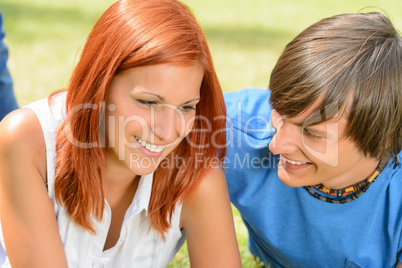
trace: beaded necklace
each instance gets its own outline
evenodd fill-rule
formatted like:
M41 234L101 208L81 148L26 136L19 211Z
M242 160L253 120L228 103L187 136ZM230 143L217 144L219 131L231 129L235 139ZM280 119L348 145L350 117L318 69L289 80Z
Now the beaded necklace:
M388 161L381 160L379 164L372 174L371 174L364 180L356 184L340 189L333 189L326 187L322 184L319 184L311 186L303 186L311 195L320 200L331 203L340 204L346 203L355 200L363 194L370 186L376 179L386 166ZM311 188L314 188L321 192L330 196L338 197L346 197L342 199L338 199L322 196Z

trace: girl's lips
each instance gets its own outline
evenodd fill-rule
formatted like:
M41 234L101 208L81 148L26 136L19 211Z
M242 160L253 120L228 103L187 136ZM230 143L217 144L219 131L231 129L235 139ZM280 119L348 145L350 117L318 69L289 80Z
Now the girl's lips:
M145 148L140 144L138 139L135 136L135 140L138 145L138 147L144 156L152 158L156 158L161 156L164 150L164 148L160 151L156 152L152 152Z
M149 143L145 141L144 141L136 136L134 136L138 143L143 147L152 152L156 152L157 153L163 150L166 146L167 145L154 145Z

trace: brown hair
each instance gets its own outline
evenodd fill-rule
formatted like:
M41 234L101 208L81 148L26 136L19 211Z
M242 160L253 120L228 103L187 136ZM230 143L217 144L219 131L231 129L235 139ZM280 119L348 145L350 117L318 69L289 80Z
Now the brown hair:
M64 205L71 219L78 224L94 234L92 217L97 220L102 219L105 202L102 186L102 172L105 168L105 158L102 146L102 137L99 133L100 127L99 110L80 108L83 104L93 107L106 101L111 80L114 75L130 68L160 64L170 64L186 66L198 61L204 68L204 76L200 91L200 100L195 115L209 120L196 120L193 128L214 130L213 140L215 144L226 145L226 136L224 131L217 131L225 128L225 119L226 112L222 92L214 68L210 52L205 38L191 11L183 4L174 0L122 0L112 5L101 17L92 30L82 51L80 60L75 68L69 83L66 104L68 116L58 131L55 188L56 200ZM213 146L210 133L197 131L192 131L187 138L198 146L191 146L186 138L177 147L165 160L174 159L175 154L192 161L185 161L179 166L160 164L154 174L151 198L149 206L151 225L163 235L169 226L170 218L177 202L193 193L202 177L211 169L194 161L196 154L201 155L207 160L217 158L221 160L227 151L223 146ZM85 148L73 144L66 138L66 132L81 143L97 145Z
M293 117L299 114L311 106L319 97L323 97L323 101L316 110L321 112L322 118L314 124L329 120L340 109L346 105L346 101L352 98L352 103L347 111L348 123L345 136L353 139L364 154L378 158L396 156L402 148L402 39L388 18L380 13L375 12L362 14L343 14L324 19L307 28L288 44L279 59L271 75L269 87L271 91L270 102L273 108L282 115ZM323 111L329 111L329 115L323 116Z

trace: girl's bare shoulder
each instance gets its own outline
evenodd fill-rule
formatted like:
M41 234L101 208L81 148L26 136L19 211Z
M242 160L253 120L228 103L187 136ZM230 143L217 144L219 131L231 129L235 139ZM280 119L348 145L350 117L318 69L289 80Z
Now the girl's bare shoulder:
M32 165L37 168L43 178L45 178L46 170L46 147L43 132L39 120L34 112L28 108L23 108L14 111L7 115L0 123L0 161L7 164L9 169L16 165L20 168L26 166L30 166Z

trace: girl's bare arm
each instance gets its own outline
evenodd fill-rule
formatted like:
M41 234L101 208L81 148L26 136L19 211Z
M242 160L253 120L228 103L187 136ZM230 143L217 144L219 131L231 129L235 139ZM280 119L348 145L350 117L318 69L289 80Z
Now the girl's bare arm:
M13 268L24 267L67 267L67 262L58 229L53 205L48 195L45 183L46 179L46 151L43 133L39 122L35 114L30 109L20 109L8 115L0 124L0 213L1 225L8 257Z
M232 268L241 267L240 255L236 238L231 207L225 178L223 172L220 168L216 168L209 173L203 180L200 186L192 199L184 201L182 212L182 225L185 231L187 238L187 242L191 265L192 268L203 267L224 267Z

